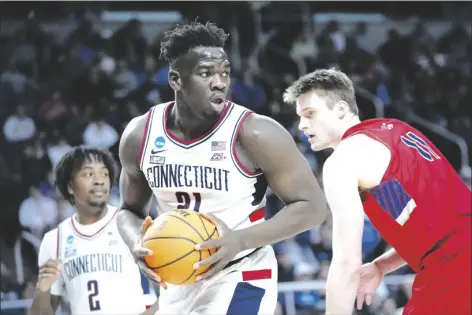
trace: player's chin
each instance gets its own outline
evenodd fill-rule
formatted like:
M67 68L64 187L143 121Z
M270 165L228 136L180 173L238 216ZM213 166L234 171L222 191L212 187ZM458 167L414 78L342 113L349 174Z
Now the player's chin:
M88 202L89 206L96 208L102 208L107 205L108 200L108 196L104 197L95 197L89 198Z
M327 148L326 146L319 144L321 143L311 142L311 150L313 151L317 151L315 152L323 150Z
M210 107L213 112L217 114L221 114L225 108L226 102L222 101L224 102L219 103L209 102Z

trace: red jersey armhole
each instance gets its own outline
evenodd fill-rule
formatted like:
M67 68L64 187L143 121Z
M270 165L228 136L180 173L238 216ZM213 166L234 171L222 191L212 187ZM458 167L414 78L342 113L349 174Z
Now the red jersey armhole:
M232 145L232 152L234 160L241 171L245 173L250 176L254 176L259 174L259 172L254 172L250 170L242 164L238 156L237 157L236 147L237 141L239 137L239 133L242 126L244 122L250 115L254 113L253 111L246 111L248 112L244 113L237 126L236 127L235 133Z

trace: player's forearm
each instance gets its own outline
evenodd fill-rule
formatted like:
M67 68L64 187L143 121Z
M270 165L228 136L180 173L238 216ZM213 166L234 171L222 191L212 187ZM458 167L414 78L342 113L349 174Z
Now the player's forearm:
M51 295L50 291L43 292L39 290L36 290L35 296L32 304L28 312L28 315L53 315L55 314L55 310L53 308L51 304Z
M377 267L383 275L387 274L396 270L406 265L406 263L400 256L396 251L396 250L392 248L374 260L373 262Z
M117 224L118 230L123 240L130 250L134 250L133 249L136 243L140 241L140 229L143 222L143 218L141 218L134 213L125 209L121 209L117 216Z
M261 247L279 242L312 228L317 225L321 224L325 219L327 214L327 210L323 199L323 205L318 207L309 201L298 201L287 206L270 219L259 224L237 231L240 235L241 242L244 250ZM313 211L314 208L318 211Z
M361 264L357 264L332 262L328 275L326 286L326 315L352 314L354 308L354 304L356 296L358 283L360 278L360 270Z

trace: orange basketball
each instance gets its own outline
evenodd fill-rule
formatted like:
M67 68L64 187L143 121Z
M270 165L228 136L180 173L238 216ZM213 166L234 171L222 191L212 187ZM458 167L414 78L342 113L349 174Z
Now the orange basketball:
M205 259L215 252L215 249L195 250L195 245L211 239L215 239L219 236L215 225L194 211L184 210L174 210L158 217L148 229L145 234L143 241L143 247L153 251L153 255L144 257L145 262L149 268L159 275L163 282L178 285L187 285L193 283L198 275L204 273L209 267L203 267L196 270L193 267L194 264Z

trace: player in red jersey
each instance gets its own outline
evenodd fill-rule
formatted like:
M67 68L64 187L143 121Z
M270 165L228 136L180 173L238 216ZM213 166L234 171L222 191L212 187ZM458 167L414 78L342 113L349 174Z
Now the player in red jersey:
M420 315L460 315L472 314L470 298L471 292L471 193L447 160L431 142L417 130L405 123L395 119L373 119L360 122L352 81L341 71L321 69L302 77L286 90L284 97L286 102L296 103L297 114L301 117L299 128L309 137L311 148L315 151L331 148L336 149L323 166L323 184L333 218L333 257L327 281L327 314L352 314L356 297L358 309L362 308L364 301L369 305L383 276L407 264L417 273L413 286L412 298L404 309L403 314ZM361 266L362 260L362 239L364 212L383 237L394 248L372 262Z

